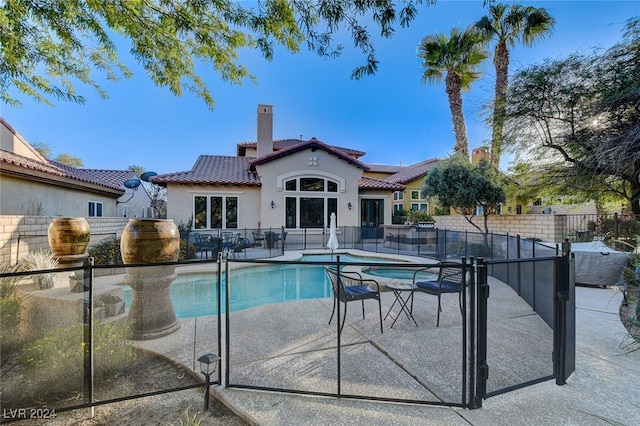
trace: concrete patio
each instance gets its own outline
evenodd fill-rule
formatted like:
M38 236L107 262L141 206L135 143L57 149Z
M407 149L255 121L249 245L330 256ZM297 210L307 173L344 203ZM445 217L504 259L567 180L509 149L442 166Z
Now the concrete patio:
M378 425L453 424L493 425L600 424L637 424L640 420L636 391L640 385L640 351L627 354L622 346L627 334L619 319L618 309L622 296L618 291L593 288L576 288L576 370L563 387L552 380L486 399L481 409L473 410L415 404L383 402L226 388L222 386L213 387L214 395L250 423L263 425L374 424ZM436 297L417 294L413 312L419 327L402 316L391 330L389 318L385 322L384 333L380 333L375 302L367 301L366 320L362 320L359 302L349 305L347 324L342 336L342 394L419 400L436 403L461 401L461 331L457 297L445 296L440 328L435 327ZM331 393L336 391L335 324L327 325L333 299L325 298L306 301L275 304L232 313L230 325L230 383ZM489 391L551 374L552 331L507 285L492 280L489 304ZM216 317L201 317L181 320L182 326L177 332L164 338L135 343L158 352L194 369L194 354L215 350ZM393 302L393 293L383 293L383 316Z

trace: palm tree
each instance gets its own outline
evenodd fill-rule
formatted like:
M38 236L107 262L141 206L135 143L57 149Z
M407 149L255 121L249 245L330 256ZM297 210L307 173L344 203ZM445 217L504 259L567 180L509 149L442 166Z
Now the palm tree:
M449 37L444 34L429 35L423 38L417 49L417 55L422 61L421 67L423 68L422 82L440 82L446 74L445 85L450 107L456 141L455 152L462 154L468 161L469 157L469 147L462 105L461 91L470 89L471 83L480 77L480 73L476 71L479 65L488 57L488 53L483 49L481 35L473 26L464 31L454 26Z
M492 162L495 167L499 166L502 145L506 96L508 84L509 48L513 48L519 39L526 47L532 46L535 42L543 39L550 34L556 20L549 15L544 8L536 8L531 6L515 5L507 5L501 3L489 6L490 16L484 16L474 26L483 33L487 41L494 38L497 43L495 47L494 62L496 77L494 103L492 119L492 140L491 144Z

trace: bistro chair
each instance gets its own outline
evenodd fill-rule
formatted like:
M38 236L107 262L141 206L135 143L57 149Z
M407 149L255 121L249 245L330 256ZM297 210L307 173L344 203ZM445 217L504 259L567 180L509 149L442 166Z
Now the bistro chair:
M462 291L465 287L464 272L464 268L462 264L453 262L444 262L434 267L424 268L415 271L413 277L413 283L416 287L415 291L437 296L438 300L437 327L439 327L440 314L442 310L441 303L441 295L447 293L457 293L459 296L459 307L462 314ZM438 276L437 280L433 280L417 281L418 272L435 268L439 268Z
M359 273L342 271L339 273L335 268L329 267L324 267L327 273L331 282L334 295L333 308L329 323L330 325L336 310L337 303L344 302L344 310L340 333L344 327L347 314L347 306L348 302L357 301L361 301L363 318L365 318L364 300L369 299L374 299L378 301L381 334L383 332L382 311L379 285L375 280L369 279L363 279Z
M254 246L262 246L262 243L264 240L265 239L263 234L259 232L255 231L252 232L254 241Z

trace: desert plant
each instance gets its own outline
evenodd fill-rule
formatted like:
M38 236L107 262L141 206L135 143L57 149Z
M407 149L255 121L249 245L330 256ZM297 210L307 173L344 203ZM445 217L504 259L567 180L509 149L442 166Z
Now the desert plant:
M197 412L191 416L190 411L191 405L183 412L181 417L179 420L179 426L198 426L202 425L207 416ZM171 423L170 426L174 426Z
M19 336L16 331L22 319L21 315L23 308L21 299L17 297L16 290L23 276L0 276L0 346L2 349L0 353L3 359L12 352L13 344L19 340ZM20 272L20 265L15 265L4 264L0 266L0 274L6 274Z
M19 269L26 271L32 271L51 270L56 268L58 264L57 260L52 258L51 252L39 249L28 253L18 261ZM33 277L34 281L38 283L40 289L48 289L54 287L53 277L49 274L38 274Z
M38 383L33 389L42 389L49 396L63 396L82 391L84 358L87 347L84 341L85 324L77 324L67 328L57 328L50 331L43 337L33 342L24 349L19 361L25 366L30 379ZM135 352L134 348L127 339L132 335L129 326L118 322L105 323L97 320L94 324L94 371L97 379L103 379L118 372L135 361Z

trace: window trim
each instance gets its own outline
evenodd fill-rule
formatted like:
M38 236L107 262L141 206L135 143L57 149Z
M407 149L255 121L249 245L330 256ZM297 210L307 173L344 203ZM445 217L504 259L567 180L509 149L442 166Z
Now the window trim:
M197 214L196 209L196 198L202 198L206 199L204 205L206 213L205 226L203 227L196 227L197 224L194 219L194 229L201 230L233 229L239 229L240 207L240 197L236 194L230 194L226 193L222 194L214 193L210 193L206 194L193 194L192 203L192 217L195 218ZM211 203L214 198L220 198L221 206L221 227L212 227L212 214ZM229 213L227 210L229 198L236 198L236 216L235 227L229 227Z
M89 200L88 202L88 206L87 217L103 217L104 211L104 206L102 202ZM93 214L91 214L92 206L93 204ZM98 211L99 209L99 213L98 215Z

